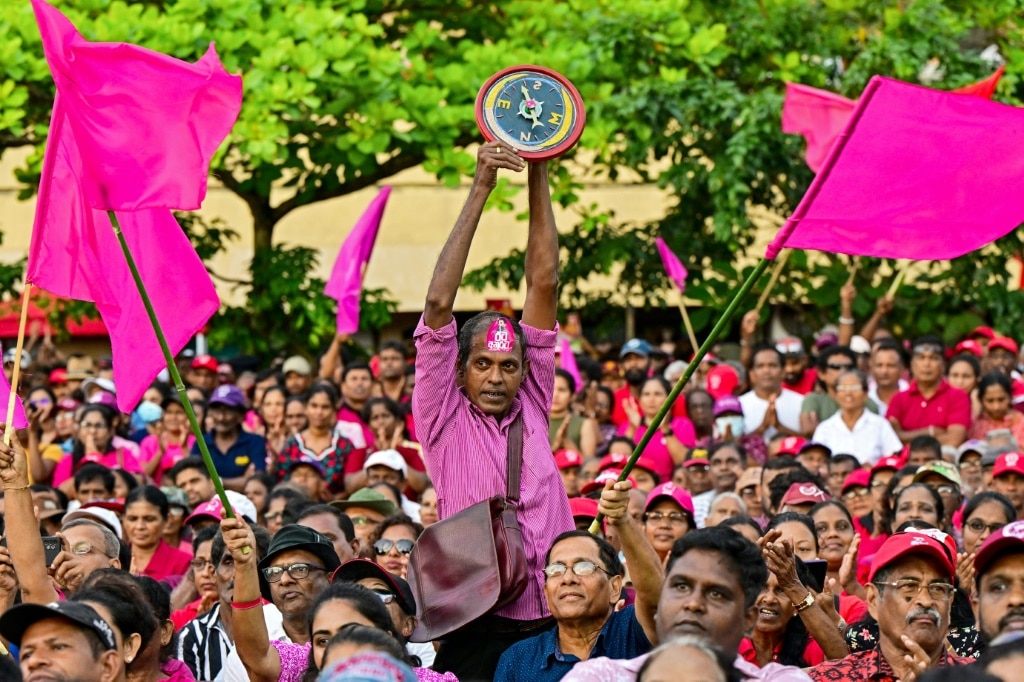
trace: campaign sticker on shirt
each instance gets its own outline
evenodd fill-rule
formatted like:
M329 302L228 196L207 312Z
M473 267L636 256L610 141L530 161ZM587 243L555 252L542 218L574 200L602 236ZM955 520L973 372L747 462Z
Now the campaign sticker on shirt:
M247 466L250 462L250 458L247 456L240 456L236 457L234 461L237 466Z

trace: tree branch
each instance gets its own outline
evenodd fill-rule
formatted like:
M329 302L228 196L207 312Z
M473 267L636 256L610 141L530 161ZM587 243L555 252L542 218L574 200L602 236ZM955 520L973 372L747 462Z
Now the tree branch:
M215 169L213 174L226 188L237 195L246 202L254 216L258 213L265 213L269 208L269 198L264 202L263 197L255 193L244 191L241 187L241 183L228 171L224 169Z

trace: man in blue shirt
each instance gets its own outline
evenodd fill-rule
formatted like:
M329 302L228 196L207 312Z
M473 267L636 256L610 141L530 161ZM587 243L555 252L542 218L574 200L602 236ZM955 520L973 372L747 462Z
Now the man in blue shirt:
M247 478L257 471L266 470L267 446L263 437L245 431L241 428L246 410L246 397L236 385L224 384L215 389L208 403L209 414L213 422L213 430L204 436L216 469L226 488L241 492ZM192 454L200 454L197 442L192 449Z
M649 651L656 640L654 619L663 573L658 557L627 510L631 482L608 482L598 508L617 529L636 587L636 604L616 611L621 596L625 570L614 549L606 540L583 531L568 531L556 537L546 557L545 596L556 627L514 645L502 655L494 679L498 682L561 680L577 662L600 656L617 659L633 658Z

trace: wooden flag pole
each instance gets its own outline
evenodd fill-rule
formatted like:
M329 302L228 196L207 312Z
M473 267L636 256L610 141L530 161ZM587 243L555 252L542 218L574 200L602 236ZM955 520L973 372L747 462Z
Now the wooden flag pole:
M21 362L27 323L30 293L32 285L26 281L23 290L14 364L12 374L11 385L6 414L8 423L13 425L15 406L18 395L18 386L20 378ZM4 430L3 439L6 446L11 444L11 436L13 429L9 428Z
M693 327L684 302L682 294L680 294L678 300L678 306L682 315L682 319L690 341L694 353L699 348Z
M849 277L846 283L848 285L852 285L861 263L859 259L855 257L851 257L852 265Z
M648 426L646 431L623 468L617 480L625 481L636 462L671 409L673 404L688 383L696 369L734 316L743 299L772 261L763 257L738 290L704 342L696 352L695 356L677 382L661 407ZM600 529L603 516L600 512L588 530L592 534L596 534Z
M894 298L898 289L903 282L908 271L914 261L909 261L901 267L896 276L886 295L890 299Z
M766 287L762 293L755 308L756 312L760 313L763 307L768 300L770 294L778 280L792 250L786 248L777 261Z
M188 419L204 462L224 509L225 515L229 518L235 518L234 512L228 498L221 478L217 472L184 384L173 357L133 257L129 249L114 211L108 211L108 215L123 252L166 361L167 367ZM243 551L248 554L250 548L246 547Z

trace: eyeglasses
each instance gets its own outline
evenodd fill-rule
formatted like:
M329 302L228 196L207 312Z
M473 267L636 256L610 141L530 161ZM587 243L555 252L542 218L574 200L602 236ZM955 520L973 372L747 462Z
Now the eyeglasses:
M705 473L709 471L710 467L709 465L692 465L685 468L687 472L691 472L696 471Z
M283 512L269 512L264 515L265 521L275 521L279 519L283 516Z
M954 485L939 485L937 486L931 486L933 490L934 490L941 495L950 495L959 493L959 488Z
M852 364L827 363L826 365L827 369L837 371L850 370L854 369Z
M885 490L888 486L888 482L876 482L871 484L870 488L873 490Z
M365 516L354 516L349 518L354 525L360 526L365 525L378 525L382 522L380 522Z
M90 554L95 549L91 543L87 541L80 541L71 546L72 553L82 556Z
M745 497L748 496L754 496L757 492L756 486L747 486L739 491L740 495Z
M168 510L168 515L175 517L181 517L185 515L185 511L182 507L171 506Z
M263 574L268 583L275 583L281 580L285 571L290 577L297 581L305 579L309 574L310 570L327 571L324 567L314 565L307 563L295 563L288 566L274 566L263 569Z
M85 430L106 430L108 426L104 423L100 422L101 423L81 423L79 426L80 429Z
M778 352L784 355L793 355L802 356L804 353L804 349L801 342L797 341L793 341L789 342L781 342L776 344L775 347Z
M672 512L668 513L658 512L651 512L643 514L643 520L645 521L660 522L667 519L672 524L680 524L688 522L687 516L680 512Z
M959 465L960 470L976 469L981 468L981 460L975 460L973 461L962 461Z
M940 582L925 584L918 580L914 579L903 579L892 583L884 582L875 582L876 585L891 587L895 588L900 597L908 600L917 597L923 588L927 588L930 597L936 601L948 601L951 597L956 588L952 584Z
M396 547L399 553L405 555L410 554L415 545L414 541L406 539L400 539L396 541L388 539L379 539L373 546L375 553L379 556L385 555L389 553L393 547Z
M212 561L204 559L194 559L190 561L191 568L197 572L201 572L208 566L215 569L216 567Z
M608 571L592 562L583 560L576 562L570 566L560 562L550 564L543 570L548 579L560 577L566 573L570 568L577 577L586 577L598 570L610 575Z
M863 387L860 385L838 385L835 387L835 391L840 393L853 392L859 392L863 391Z
M842 499L849 501L854 500L854 499L867 496L871 494L871 491L867 488L857 488L842 494Z
M976 534L980 534L988 529L990 533L996 532L1006 525L1001 523L990 524L986 524L979 519L973 519L965 522L964 526Z
M381 600L385 605L387 605L393 602L395 598L394 594L390 592L381 590L381 591L376 590L372 590Z

